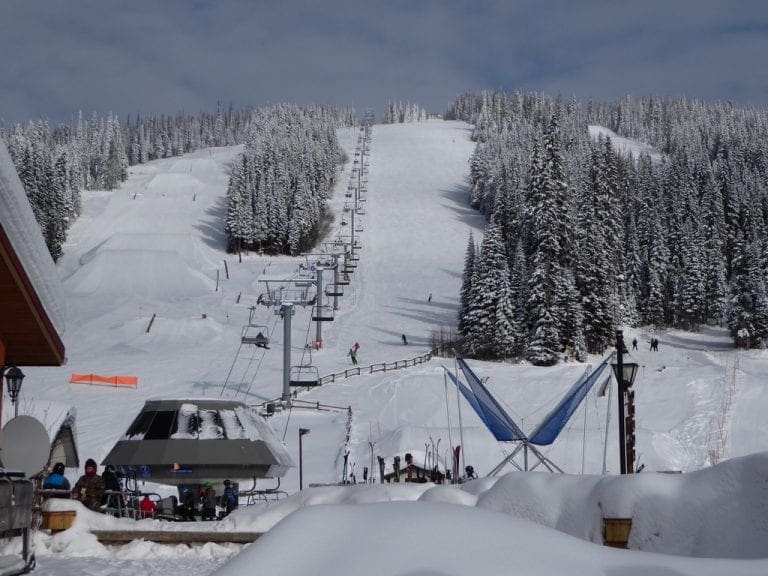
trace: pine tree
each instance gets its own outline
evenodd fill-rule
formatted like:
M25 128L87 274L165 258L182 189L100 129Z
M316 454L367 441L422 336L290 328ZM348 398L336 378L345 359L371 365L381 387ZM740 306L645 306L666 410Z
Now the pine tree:
M472 280L475 273L476 261L476 249L473 235L470 230L464 261L464 268L462 280L462 285L460 293L460 302L458 314L458 332L464 337L467 330L467 316L470 305L472 290Z
M472 281L472 291L468 308L466 324L469 328L465 335L465 345L471 354L479 358L494 358L513 354L514 347L513 334L515 321L509 282L509 273L503 244L498 226L492 221L486 230Z

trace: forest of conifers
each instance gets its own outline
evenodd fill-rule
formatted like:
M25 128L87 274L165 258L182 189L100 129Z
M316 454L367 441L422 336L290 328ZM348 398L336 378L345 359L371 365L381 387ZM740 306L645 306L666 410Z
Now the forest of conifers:
M457 98L447 116L474 123L477 146L471 165L471 204L487 216L489 224L480 247L469 239L461 298L459 325L464 351L483 358L525 358L536 364L551 365L565 352L583 359L585 352L600 353L611 343L616 325L645 325L657 330L669 327L694 330L706 323L726 324L739 347L763 347L768 341L768 297L766 293L768 204L768 114L764 110L682 100L624 98L612 104L564 102L537 94L468 93ZM656 163L647 155L619 158L607 140L590 139L588 125L604 125L620 135L653 145L662 154Z
M469 203L488 217L489 224L480 244L469 236L458 326L464 352L479 358L525 359L543 365L555 363L564 353L582 359L588 353L600 353L611 344L616 325L645 325L655 329L671 327L694 330L705 324L726 324L739 347L764 347L768 341L768 242L768 114L765 110L682 100L627 97L612 103L562 101L539 94L466 93L456 98L445 117L472 122L477 146L471 161ZM295 254L313 247L326 219L325 204L344 158L335 136L336 128L357 123L351 109L280 105L245 110L219 109L216 114L139 117L121 123L112 115L50 128L45 120L1 130L53 257L60 257L68 226L79 215L81 190L116 188L127 176L128 166L212 146L244 144L244 150L231 167L226 223L230 249ZM606 126L618 134L654 146L659 158L618 156L608 140L591 138L588 125ZM427 114L419 105L389 103L384 122L421 121Z

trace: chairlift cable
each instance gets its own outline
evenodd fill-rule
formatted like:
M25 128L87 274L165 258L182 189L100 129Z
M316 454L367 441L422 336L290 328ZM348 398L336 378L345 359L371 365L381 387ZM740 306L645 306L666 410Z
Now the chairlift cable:
M243 399L249 394L252 387L257 377L266 354L267 348L262 348L262 354L258 364L254 373L251 379L247 389L243 391ZM272 326L270 330L269 325L269 319L265 326L268 330L269 338L271 341L274 331L276 328L278 322L276 316L272 321ZM254 348L254 356L256 351L257 345ZM243 376L243 381L245 381L245 372Z
M584 411L584 418L582 440L582 453L581 474L583 475L585 472L585 465L586 443L587 417L588 411L586 402L583 403Z
M241 349L243 345L242 340L234 356L233 361L228 372L222 387L219 398L223 397L223 394L227 386L228 381L231 375L235 365Z
M253 348L252 354L242 374L241 378L241 382L247 381L246 380L246 376L254 360L258 346L254 346Z
M451 461L453 461L453 457L452 457L454 446L452 441L451 424L449 404L448 395L448 390L447 375L445 371L443 371L444 379L444 383L445 399L447 419L448 431L448 437L449 445L451 453ZM447 466L447 460L446 462L446 468Z
M292 412L293 403L289 401L289 408L288 417L286 420L284 431L282 439L282 442L285 442L286 435Z
M249 383L248 388L244 390L242 394L244 399L249 394L253 384L257 377L264 359L266 355L267 349L262 347L262 353L258 363ZM243 381L245 381L245 372L243 376ZM258 347L254 347L254 355L256 351L255 349Z

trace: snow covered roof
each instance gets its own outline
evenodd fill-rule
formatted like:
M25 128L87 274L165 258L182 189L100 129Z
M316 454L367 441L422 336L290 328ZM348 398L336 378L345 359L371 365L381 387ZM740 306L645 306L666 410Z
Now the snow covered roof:
M281 477L294 463L286 449L277 438L266 421L247 405L237 401L207 399L185 400L148 400L122 439L118 441L104 460L104 464L113 464L128 473L135 473L141 477L162 483L178 484L201 479L262 477L266 478Z
M0 140L0 338L5 346L6 355L5 363L20 365L61 365L64 360L64 347L59 335L64 329L65 311L61 284L26 195L4 143Z

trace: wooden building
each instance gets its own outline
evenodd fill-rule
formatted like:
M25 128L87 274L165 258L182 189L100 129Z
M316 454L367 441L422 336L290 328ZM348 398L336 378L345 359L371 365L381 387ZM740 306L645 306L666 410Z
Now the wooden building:
M0 372L10 367L63 365L65 358L65 348L60 335L64 327L64 308L60 282L52 259L48 251L26 195L4 143L0 139ZM0 397L0 417L3 417L3 403Z

